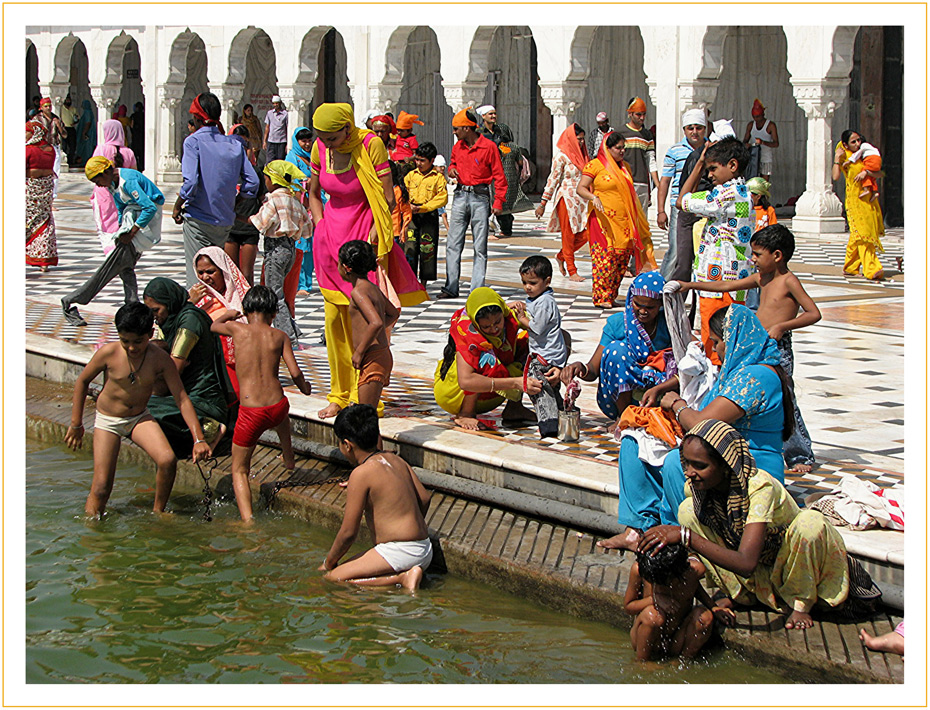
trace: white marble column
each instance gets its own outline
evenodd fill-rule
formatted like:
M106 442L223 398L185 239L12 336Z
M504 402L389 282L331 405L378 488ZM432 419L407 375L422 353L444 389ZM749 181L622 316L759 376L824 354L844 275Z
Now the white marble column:
M98 145L103 142L102 124L111 117L114 111L114 107L119 96L120 85L95 84L90 86L91 96L97 107L97 141Z
M815 235L827 233L840 233L845 230L841 202L833 191L832 170L832 161L834 150L831 124L833 115L847 95L848 79L803 80L791 78L795 98L808 120L808 130L806 152L806 189L796 203L796 212L792 225L794 232Z
M704 110L709 122L713 120L712 110L715 102L720 80L696 79L688 81L680 81L678 85L678 120L688 109L697 108Z
M227 130L232 124L232 116L234 111L238 111L243 98L244 90L244 84L232 84L224 83L219 85L209 84L209 88L210 92L215 94L219 100L221 105L221 121ZM259 120L263 121L265 116L261 116Z
M552 130L552 154L555 155L557 141L569 124L574 122L574 113L576 109L583 101L587 82L581 81L547 82L539 81L542 100L551 113L553 125Z
M386 84L381 82L369 85L369 106L382 112L391 112L396 117L398 113L397 107L403 87L402 84ZM356 116L360 122L363 115Z
M303 124L306 109L312 98L313 86L301 84L291 85L279 85L279 94L286 108L288 115L288 135L286 141L290 147L292 133Z
M455 113L469 107L476 107L483 101L485 93L486 86L483 84L464 82L451 82L443 80L443 91L447 102Z
M156 179L157 183L181 183L181 165L179 159L180 147L177 143L177 118L179 105L185 86L181 84L164 84L157 87L158 129Z

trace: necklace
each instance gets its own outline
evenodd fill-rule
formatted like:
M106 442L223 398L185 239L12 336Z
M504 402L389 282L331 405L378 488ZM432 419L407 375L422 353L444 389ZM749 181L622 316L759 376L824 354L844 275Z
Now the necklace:
M148 348L144 353L141 361L138 368L134 370L127 351L127 361L129 365L130 369L130 373L128 377L130 384L136 384L138 378L137 373L143 367L147 354Z

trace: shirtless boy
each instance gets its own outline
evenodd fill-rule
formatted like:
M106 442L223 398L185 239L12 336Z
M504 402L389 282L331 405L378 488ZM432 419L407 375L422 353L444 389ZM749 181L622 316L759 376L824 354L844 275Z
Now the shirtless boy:
M132 302L121 307L114 316L119 342L106 344L96 352L75 382L70 425L65 436L65 443L74 450L81 448L84 433L83 416L89 385L101 372L105 373L104 386L97 400L93 438L94 470L92 484L85 506L86 515L99 517L103 515L113 485L122 436L126 436L140 446L156 463L154 512L164 512L175 479L177 461L161 428L146 408L156 381L162 380L174 397L185 422L195 438L192 454L194 462L212 455L192 404L183 386L178 371L167 352L149 343L153 333L154 318L151 310L140 302Z
M325 579L369 586L389 586L399 584L411 591L419 587L425 570L431 562L433 553L424 516L428 508L431 496L405 461L396 455L378 450L379 434L377 413L372 405L356 404L341 411L334 421L334 428L340 450L354 468L348 480L346 505L342 525L320 569L326 571ZM375 547L339 565L339 561L348 551L357 537L363 513Z
M358 400L360 404L378 405L383 387L388 386L393 363L388 332L398 319L399 311L368 278L368 274L377 268L376 256L370 243L360 240L346 242L340 249L338 255L338 270L343 279L352 284L352 289L349 308L354 348L352 363L358 373Z
M723 623L729 623L734 614L730 609L715 608L707 593L700 584L706 569L697 558L689 556L686 548L680 544L670 544L654 553L637 553L636 561L632 566L624 601L626 613L637 616L631 630L631 640L638 661L649 661L660 655L693 658L704 645L710 636L715 616ZM696 596L702 605L692 604Z
M241 314L233 310L226 310L211 326L212 332L232 337L235 350L241 403L232 441L232 475L234 492L241 517L246 523L252 519L251 492L248 481L252 454L261 434L273 428L279 437L285 469L294 470L295 462L290 433L289 404L278 377L279 368L282 357L294 383L303 394L309 395L311 391L294 356L289 337L282 331L271 326L279 309L277 297L269 287L260 285L250 288L243 300L243 308L247 320L245 324L233 321Z
M693 289L716 292L725 292L760 288L760 304L757 315L762 325L777 343L781 357L781 364L790 379L793 375L794 360L791 331L815 324L821 319L821 313L796 276L789 270L788 263L795 249L795 240L791 231L781 224L773 224L756 231L751 238L752 261L758 271L745 278L733 281L695 282L669 282L666 291L678 290L673 284L679 284L682 291ZM795 399L794 406L795 432L784 445L784 458L790 470L800 473L810 473L815 462L811 441Z

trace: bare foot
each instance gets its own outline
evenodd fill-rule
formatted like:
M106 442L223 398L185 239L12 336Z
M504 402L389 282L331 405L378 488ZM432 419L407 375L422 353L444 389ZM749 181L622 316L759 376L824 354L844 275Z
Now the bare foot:
M49 267L47 266L40 266L40 271L43 273L48 273L49 271Z
M296 296L300 297L304 297L309 295L309 291L302 289L301 289L296 292Z
M502 413L502 423L509 424L524 423L528 422L533 423L538 420L534 411L529 409L520 402L508 401Z
M879 271L876 275L870 278L869 280L877 282L880 282L884 280L885 276L883 271Z
M796 464L789 469L790 472L803 474L810 473L813 469L813 465L800 463Z
M793 611L786 621L785 626L786 629L802 629L811 628L813 625L813 619L809 613L797 611Z
M415 566L401 575L401 586L409 591L416 591L420 586L423 576L423 569L419 566Z
M563 259L559 253L556 257L558 267L560 272L563 277L568 275L566 271L565 263Z
M899 257L895 257L896 262L898 270L899 271L903 273L903 257L897 256Z
M871 636L865 629L860 629L859 634L859 638L868 649L877 652L888 652L903 656L904 654L904 637L894 631L875 637Z
M582 276L576 272L576 273L572 274L569 276L569 280L575 282L581 282L585 281L585 277Z
M334 403L330 403L328 406L318 412L318 416L323 419L334 417L340 412L342 408L338 404Z
M469 430L478 431L486 428L476 417L453 417L452 420L456 426Z
M642 537L642 532L634 528L629 528L623 533L619 534L607 539L598 541L596 546L606 549L624 549L632 551L636 550Z
M288 459L283 453L278 455L276 458L281 460L284 465L286 471L291 472L295 471L296 467L296 463L295 458L292 451L289 462Z

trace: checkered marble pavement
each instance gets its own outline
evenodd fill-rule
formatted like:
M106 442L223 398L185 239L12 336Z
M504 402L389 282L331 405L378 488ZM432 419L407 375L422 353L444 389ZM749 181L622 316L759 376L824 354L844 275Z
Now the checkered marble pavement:
M886 487L903 481L904 421L903 275L897 271L894 256L903 256L903 230L888 231L884 262L892 279L879 284L841 274L846 236L800 244L791 265L824 310L825 320L794 335L796 390L820 464L812 474L787 474L788 487L798 498L836 483L840 473L848 472ZM25 326L27 332L93 347L116 338L111 315L122 302L122 286L117 278L90 305L80 309L90 325L79 329L68 325L61 314L60 298L81 283L102 261L88 202L91 184L75 174L63 177L55 215L58 228L60 265L47 274L27 268ZM433 373L447 339L450 315L464 304L464 299L435 300L440 282L429 285L431 301L404 309L392 337L395 366L391 386L385 390L386 416L409 417L442 426L451 426L448 415L436 406L432 394ZM596 410L594 385L584 385L579 404L583 412L581 441L574 443L539 438L535 428L504 429L497 413L486 416L496 428L475 434L610 463L616 462L617 444L605 431L607 420ZM544 233L541 221L518 214L513 238L489 242L488 282L508 301L525 298L518 280L518 265L526 256L541 253L553 259L559 247L558 236ZM585 250L578 253L579 272L588 279L580 284L555 274L553 281L565 328L573 337L573 358L585 360L598 344L604 320L615 312L593 308L590 298L590 261ZM297 315L305 348L296 354L316 393L328 389L328 366L322 341L323 300L318 290L297 301ZM183 277L183 252L180 228L166 218L162 243L143 255L137 268L141 287L154 276ZM844 317L831 320L830 312L840 307L868 306L877 303L897 322L880 328ZM464 280L470 273L471 244L466 245L463 263ZM660 231L656 247L661 256L664 239ZM848 387L849 375L857 377L857 388Z

